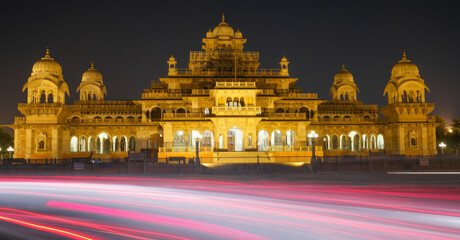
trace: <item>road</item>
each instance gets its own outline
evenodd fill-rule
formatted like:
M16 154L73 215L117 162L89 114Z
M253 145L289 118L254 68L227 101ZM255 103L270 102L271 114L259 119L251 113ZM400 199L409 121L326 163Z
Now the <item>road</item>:
M315 183L302 181L264 180L253 178L226 178L191 176L159 177L98 176L0 176L0 235L2 239L209 239L460 239L460 185L433 185L363 184Z

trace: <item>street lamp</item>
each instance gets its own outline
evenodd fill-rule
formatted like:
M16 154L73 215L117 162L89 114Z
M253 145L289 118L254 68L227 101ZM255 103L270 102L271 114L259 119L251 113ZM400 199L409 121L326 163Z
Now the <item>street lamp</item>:
M442 141L439 145L439 146L441 149L441 154L444 154L444 149L448 146L444 143Z
M7 150L9 153L9 158L12 158L12 153L14 150L11 146L7 148Z
M315 152L316 138L318 138L318 134L314 131L310 131L312 132L308 134L308 138L311 140L312 150L311 168L313 173L316 174L316 154Z
M196 151L196 158L195 165L198 165L200 168L201 163L200 165L199 150L201 137L202 136L198 134L195 139Z

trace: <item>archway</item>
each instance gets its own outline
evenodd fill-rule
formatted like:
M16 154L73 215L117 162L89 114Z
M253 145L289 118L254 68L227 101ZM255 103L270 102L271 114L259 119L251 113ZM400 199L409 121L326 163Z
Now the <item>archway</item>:
M350 132L348 136L349 136L350 144L349 142L350 150L353 151L359 151L360 149L360 139L359 134L355 131L351 131L353 132Z
M156 133L151 135L151 140L152 146L151 144L152 149L154 152L158 152L159 148L162 147L163 147L163 135L158 133Z
M70 151L73 152L77 152L78 150L78 138L75 136L74 135L71 139L70 146Z
M88 151L91 152L95 152L96 148L95 145L96 147L95 138L92 136L91 135L88 139Z
M285 136L286 142L286 146L294 146L295 144L295 132L292 130L288 130L286 133L286 138Z
M199 132L195 130L193 130L189 133L188 140L188 146L191 147L195 148L196 146L196 139L202 138L201 137L201 136Z
M335 150L339 149L339 140L337 135L333 135L332 138L332 149Z
M274 130L272 133L271 139L271 143L272 147L282 147L283 145L283 143L282 134L280 130Z
M120 151L124 152L127 151L127 140L126 136L122 136L120 140Z
M79 151L82 152L86 152L86 138L84 137L80 137Z
M179 152L181 149L182 148L186 146L185 135L183 131L179 130L180 131L176 131L174 135L173 145L174 149L175 152Z
M203 132L202 141L201 145L204 147L213 147L214 145L213 133L211 131L207 130Z
M100 144L98 153L104 154L108 154L110 151L110 139L107 133L104 132L98 135L99 144Z
M228 130L228 136L227 143L228 151L243 151L243 131L240 129L235 127Z
M384 140L383 135L379 134L377 138L377 148L381 150L384 149Z
M269 151L269 135L267 131L263 130L260 130L258 134L258 151Z

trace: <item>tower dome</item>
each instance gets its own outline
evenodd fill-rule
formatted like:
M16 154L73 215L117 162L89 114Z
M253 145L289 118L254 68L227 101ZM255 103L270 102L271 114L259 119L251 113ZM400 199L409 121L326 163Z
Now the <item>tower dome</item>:
M32 75L39 73L59 74L58 75L62 74L62 69L60 65L52 58L50 56L49 49L46 49L46 53L45 56L35 63L32 68Z
M417 66L409 60L407 59L406 54L404 51L402 59L392 68L391 76L395 78L398 78L411 75L412 76L420 77L419 70Z
M225 18L223 14L222 16L222 22L217 26L213 29L213 35L216 37L221 37L219 36L226 37L234 37L234 32L233 28L228 25L225 21Z
M206 35L206 38L213 38L214 36L214 34L211 28L210 28Z
M102 84L103 84L102 78L102 74L94 68L94 63L91 63L91 67L85 72L83 73L82 78L82 82L96 82Z
M334 81L333 85L330 90L330 94L332 95L333 100L349 100L353 101L357 100L357 92L359 92L359 90L356 85L356 84L353 79L353 75L349 72L346 70L344 65L342 65L342 69L337 73L336 73L334 77Z
M345 69L344 65L342 65L342 69L337 73L335 74L334 79L334 85L335 83L348 82L354 82L353 77L353 75Z

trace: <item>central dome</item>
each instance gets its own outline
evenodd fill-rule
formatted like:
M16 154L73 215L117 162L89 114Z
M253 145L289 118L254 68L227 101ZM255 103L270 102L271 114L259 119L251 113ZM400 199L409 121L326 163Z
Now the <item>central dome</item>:
M46 50L46 55L34 64L32 70L32 74L41 73L60 74L62 74L62 69L60 65L52 58L50 57L49 53L49 49Z
M391 71L392 77L398 78L403 77L407 75L414 75L418 77L420 77L419 70L417 66L409 60L406 58L406 54L404 51L403 56L403 57L392 69L392 73Z
M95 69L94 67L94 63L92 63L90 68L85 72L83 73L82 78L82 82L97 82L102 84L102 74Z
M234 32L233 28L228 25L225 21L225 18L223 14L222 19L222 21L218 26L213 29L213 34L215 37L224 36L234 37Z

